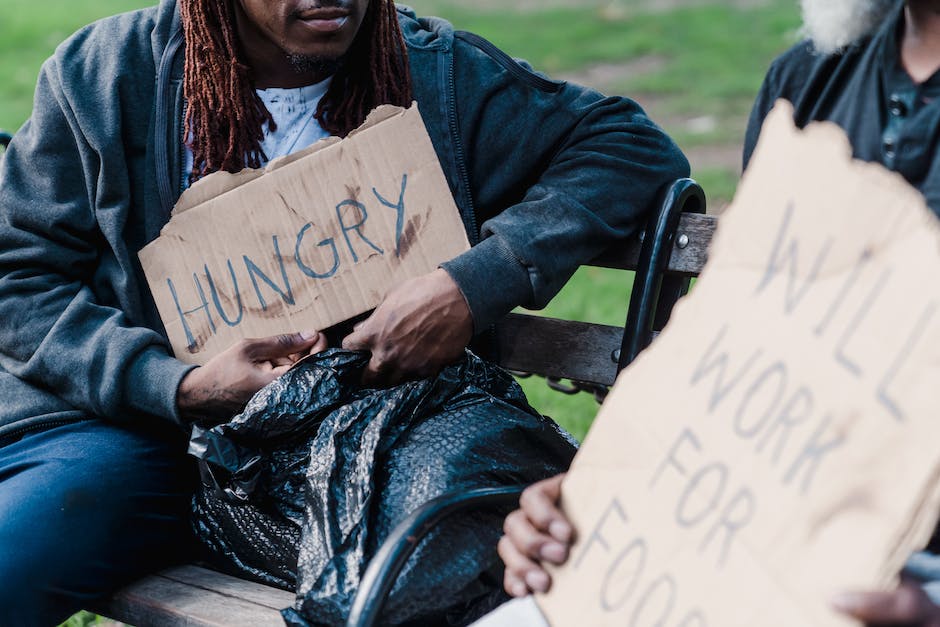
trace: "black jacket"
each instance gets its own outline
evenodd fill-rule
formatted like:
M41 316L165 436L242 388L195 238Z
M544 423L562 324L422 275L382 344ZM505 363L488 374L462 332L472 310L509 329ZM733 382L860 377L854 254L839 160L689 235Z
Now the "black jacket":
M893 15L872 34L843 52L827 55L817 54L809 41L802 42L775 60L767 74L753 108L745 139L744 160L745 168L755 147L763 121L778 98L793 102L795 122L800 128L813 121L833 121L847 133L855 158L880 164L901 174L911 184L923 193L929 206L940 215L940 72L921 84L915 84L903 67L900 58L900 37L903 21L904 3L899 2Z

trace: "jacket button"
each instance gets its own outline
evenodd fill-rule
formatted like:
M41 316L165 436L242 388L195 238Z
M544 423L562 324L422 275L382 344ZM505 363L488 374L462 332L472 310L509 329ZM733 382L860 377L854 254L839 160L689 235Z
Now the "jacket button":
M893 169L895 160L897 156L897 140L893 137L885 137L883 140L883 154L885 162L884 165L889 168Z
M889 100L889 106L888 108L890 115L897 117L905 117L908 112L907 104L896 94L892 94Z

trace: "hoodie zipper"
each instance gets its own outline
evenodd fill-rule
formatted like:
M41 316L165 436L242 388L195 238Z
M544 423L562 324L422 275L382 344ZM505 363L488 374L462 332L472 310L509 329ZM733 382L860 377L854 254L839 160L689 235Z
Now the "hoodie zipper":
M169 76L172 70L174 60L183 42L183 30L178 30L172 36L162 57L158 74L157 87L157 107L155 125L155 161L158 192L162 208L168 221L175 201L169 169L169 143L168 136L170 111L173 107L175 94L169 89Z
M461 185L463 189L463 194L468 210L465 220L465 225L468 230L470 244L475 245L479 243L480 239L473 200L470 191L469 178L464 160L462 143L457 122L456 99L456 89L453 52L449 52L447 66L447 76L449 100L448 113L449 123L455 156L455 161Z
M186 154L188 149L185 141L181 141L180 144L178 154L180 166L180 173L179 183L177 187L177 199L183 194L187 187L188 180L191 173L187 171ZM178 121L181 129L186 128L186 117L187 103L184 99L180 117ZM188 128L186 134L188 137Z

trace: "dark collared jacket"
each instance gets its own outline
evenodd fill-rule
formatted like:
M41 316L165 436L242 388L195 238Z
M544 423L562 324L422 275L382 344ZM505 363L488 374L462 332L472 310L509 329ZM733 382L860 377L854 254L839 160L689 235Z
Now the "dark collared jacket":
M894 11L875 31L844 51L826 55L817 53L810 41L803 41L776 59L769 70L752 110L744 145L744 162L745 168L757 143L764 119L778 99L786 99L794 105L794 121L801 128L813 121L830 121L839 125L849 137L855 158L880 164L900 174L924 195L928 205L940 217L940 71L921 83L915 83L904 68L900 56L900 41L904 24L904 2L897 2Z

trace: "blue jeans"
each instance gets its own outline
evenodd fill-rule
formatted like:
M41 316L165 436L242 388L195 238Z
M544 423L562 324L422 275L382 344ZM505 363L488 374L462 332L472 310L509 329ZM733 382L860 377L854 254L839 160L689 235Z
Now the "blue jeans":
M184 559L191 550L188 515L194 478L184 439L174 427L131 428L90 420L31 433L0 448L0 625L45 626L56 624L123 585L151 571Z

